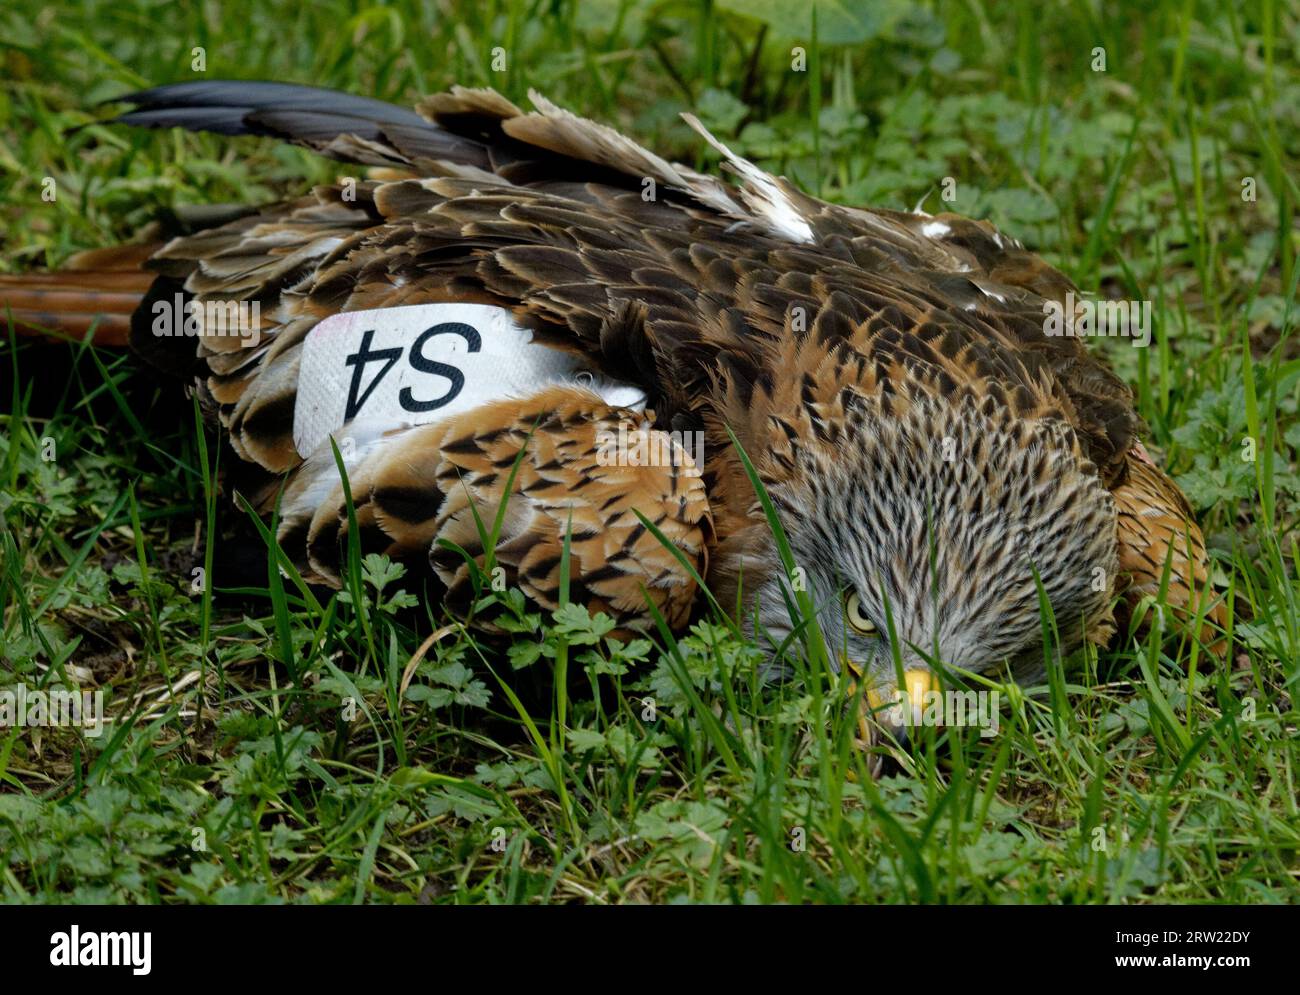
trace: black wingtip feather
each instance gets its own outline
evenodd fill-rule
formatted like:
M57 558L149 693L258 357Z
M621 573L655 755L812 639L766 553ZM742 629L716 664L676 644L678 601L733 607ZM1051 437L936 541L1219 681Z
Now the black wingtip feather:
M165 85L115 98L108 102L134 105L114 122L149 128L177 127L232 136L247 135L278 138L304 145L330 156L356 162L352 154L330 147L335 138L347 135L389 146L407 158L445 159L484 168L491 163L482 141L453 133L409 110L386 102L329 89L295 84L258 81L208 80ZM383 164L384 160L360 159L369 164Z
M329 89L295 84L259 81L217 80L169 84L115 98L111 103L128 103L135 108L114 119L118 123L150 128L180 127L194 131L206 131L231 136L249 135L280 138L311 145L322 145L341 135L348 134L371 140L381 140L385 126L428 131L439 130L413 111L378 100Z
M156 112L159 121L167 110L174 112L178 126L187 127L185 111L205 111L210 118L223 111L235 119L262 110L290 111L295 110L357 118L379 124L400 124L427 128L432 126L412 110L379 100L326 88L279 82L232 80L205 80L164 85L114 98L108 103L130 103L137 109L126 116L144 111ZM206 118L198 117L198 129L207 130ZM152 123L156 127L170 126L162 123Z

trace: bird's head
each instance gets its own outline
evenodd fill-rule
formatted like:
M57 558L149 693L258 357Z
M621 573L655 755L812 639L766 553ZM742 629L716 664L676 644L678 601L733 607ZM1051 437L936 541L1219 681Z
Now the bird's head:
M781 476L769 487L798 568L795 578L786 577L773 543L752 545L744 559L752 570L741 583L750 593L748 617L779 642L793 631L784 591L801 584L814 606L832 661L860 673L872 698L891 698L897 683L896 649L908 682L928 686L935 662L981 673L1008 661L1022 679L1043 665L1040 589L1052 609L1063 650L1068 651L1109 617L1110 594L1117 564L1115 512L1111 496L1080 449L1073 431L1057 419L1025 419L994 399L967 393L960 397L866 398L850 407L819 443L795 446Z

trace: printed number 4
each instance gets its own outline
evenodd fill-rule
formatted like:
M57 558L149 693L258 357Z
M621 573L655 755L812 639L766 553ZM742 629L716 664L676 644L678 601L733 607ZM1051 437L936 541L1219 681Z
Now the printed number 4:
M416 371L444 377L450 382L449 389L441 396L426 400L416 399L410 387L402 387L397 396L402 409L415 413L435 410L451 402L464 388L464 374L456 367L429 359L423 352L425 344L438 335L458 335L466 341L470 353L481 351L481 338L476 329L466 323L448 322L429 327L414 341L407 357L408 365ZM380 382L403 355L402 347L371 350L374 330L367 330L363 334L358 350L345 358L345 365L353 367L344 421L351 421L358 415ZM364 368L367 364L381 361L385 364L365 389L361 389Z

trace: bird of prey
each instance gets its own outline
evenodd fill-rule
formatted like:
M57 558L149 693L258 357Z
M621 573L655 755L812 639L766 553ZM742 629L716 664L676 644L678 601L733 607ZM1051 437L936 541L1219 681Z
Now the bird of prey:
M127 265L100 251L77 260L71 287L137 299L131 343L157 366L199 378L201 397L253 474L241 486L268 515L283 481L278 539L309 580L337 586L350 520L330 438L345 461L361 548L430 567L453 607L470 599L468 558L498 570L541 609L558 606L563 539L570 532L572 595L631 629L648 624L650 602L675 629L688 623L701 575L721 605L778 643L792 633L790 589L805 590L836 666L850 666L877 703L895 691L898 653L908 681L931 687L936 668L1037 670L1044 654L1040 596L1051 606L1063 650L1109 639L1120 616L1157 594L1202 639L1226 618L1208 588L1206 547L1184 496L1147 455L1131 392L1076 336L1047 334L1044 314L1075 292L1069 279L984 220L827 204L736 155L688 114L684 119L720 156L727 180L663 159L621 134L533 95L527 111L489 89L453 88L408 110L375 100L291 84L195 81L131 94L123 124L277 137L374 171L132 253ZM9 306L33 321L112 307L76 305L68 283L10 285ZM157 321L179 302L258 305L236 335L200 320L194 337ZM783 525L796 569L783 559L736 442L748 457ZM505 500L504 523L491 560L478 530ZM147 254L148 279L122 274Z

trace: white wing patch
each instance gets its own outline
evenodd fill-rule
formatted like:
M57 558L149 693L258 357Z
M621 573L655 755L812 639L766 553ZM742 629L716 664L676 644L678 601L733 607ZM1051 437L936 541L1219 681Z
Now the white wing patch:
M799 212L773 176L732 151L708 131L694 115L684 112L682 119L723 156L727 164L741 179L740 193L745 204L761 223L775 234L792 242L807 243L815 240L811 226Z
M533 89L528 96L537 109L536 114L507 118L503 123L504 130L513 136L571 155L576 148L579 155L599 164L633 175L639 174L687 194L714 210L727 215L735 214L739 208L727 192L727 186L715 177L704 175L679 164L671 163L609 127L578 116L554 104ZM538 116L563 134L552 135L549 130L537 131L532 126Z

